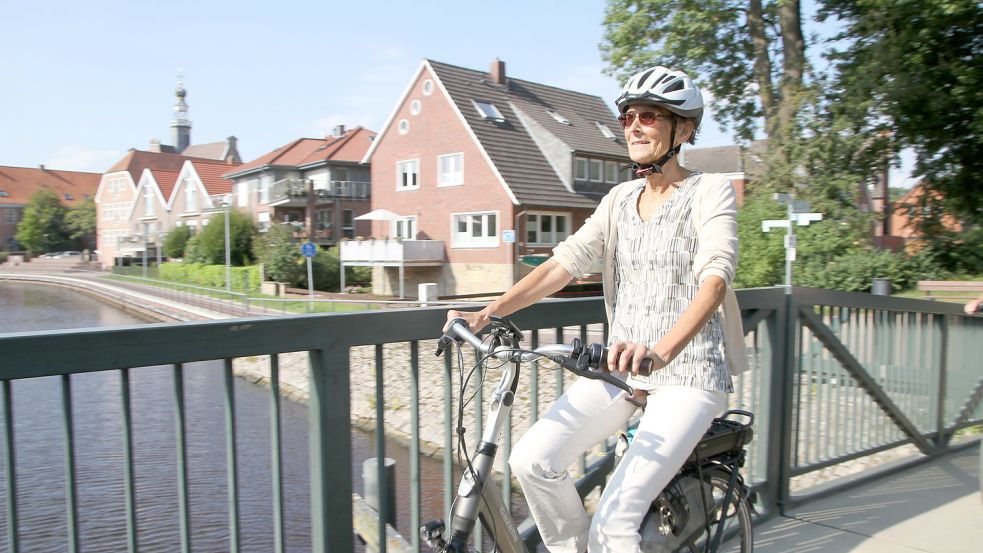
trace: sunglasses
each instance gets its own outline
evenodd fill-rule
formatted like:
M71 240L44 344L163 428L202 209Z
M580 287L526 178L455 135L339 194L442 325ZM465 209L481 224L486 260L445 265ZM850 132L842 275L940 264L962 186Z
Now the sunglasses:
M638 113L629 111L617 117L618 120L624 128L626 128L632 125L636 117L642 126L653 126L660 120L669 118L671 115L651 111Z

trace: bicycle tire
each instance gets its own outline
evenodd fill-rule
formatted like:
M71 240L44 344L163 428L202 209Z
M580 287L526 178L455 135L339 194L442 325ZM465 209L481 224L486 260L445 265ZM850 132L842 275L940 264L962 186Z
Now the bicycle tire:
M722 553L753 553L753 532L750 509L742 490L735 488L728 508L724 531L723 542L718 551ZM641 547L642 553L702 553L706 551L707 534L702 522L699 523L700 529L694 543L674 549L669 544L673 539L659 538L653 534L661 532L657 527L665 522L653 512L643 522L639 532L643 537ZM729 475L723 472L715 471L709 477L710 492L707 496L710 510L710 536L716 536L723 502L729 482ZM699 502L699 494L697 490L696 501L690 496L688 509L692 512L704 510L702 504L692 505Z
M750 509L741 489L734 489L727 513L724 531L724 539L718 553L753 553L753 532ZM712 536L716 535L717 529L717 523L729 482L729 475L717 473L710 476L710 485L712 490L713 502L710 527ZM704 532L696 543L683 550L687 553L701 553L706 551L706 533Z

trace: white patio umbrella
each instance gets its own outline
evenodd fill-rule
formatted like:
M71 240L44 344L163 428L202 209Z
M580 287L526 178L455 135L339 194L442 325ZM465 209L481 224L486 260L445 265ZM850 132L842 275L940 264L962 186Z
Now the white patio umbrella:
M356 220L390 221L400 219L401 216L386 209L380 208L354 218Z

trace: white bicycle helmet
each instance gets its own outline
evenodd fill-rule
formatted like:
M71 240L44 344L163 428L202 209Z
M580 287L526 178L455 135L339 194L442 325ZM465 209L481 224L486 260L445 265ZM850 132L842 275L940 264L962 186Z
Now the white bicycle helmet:
M695 127L699 127L704 111L704 103L701 91L693 83L691 79L686 73L661 66L657 66L642 71L632 76L625 84L621 96L615 101L620 113L624 113L630 103L637 103L658 105L682 117L695 120Z
M655 66L635 74L624 85L622 93L616 101L619 112L623 114L631 104L641 104L658 105L683 118L694 120L694 131L699 128L704 110L702 94L686 73L661 66ZM670 147L666 153L653 163L647 164L634 164L634 171L637 176L642 177L654 173L661 173L661 167L680 151L682 144ZM673 117L670 135L670 145L675 143L677 120Z

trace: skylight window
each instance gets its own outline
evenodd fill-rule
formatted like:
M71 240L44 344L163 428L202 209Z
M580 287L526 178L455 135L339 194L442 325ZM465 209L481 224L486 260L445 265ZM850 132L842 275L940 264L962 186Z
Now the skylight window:
M567 125L571 125L570 121L563 116L557 112L553 110L547 110L547 113L557 121L562 124Z
M597 120L596 124L598 128L604 137L612 140L616 139L616 135L604 124L598 121Z
M504 117L494 104L475 100L473 100L476 109L483 118L498 122L504 122L505 118Z

